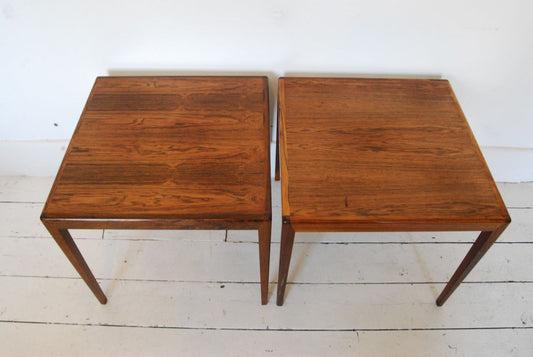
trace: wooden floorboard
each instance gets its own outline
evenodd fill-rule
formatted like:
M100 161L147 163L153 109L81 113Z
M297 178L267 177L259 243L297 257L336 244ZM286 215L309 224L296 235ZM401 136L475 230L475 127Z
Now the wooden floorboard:
M43 350L54 351L57 356L69 356L75 350L77 356L128 356L145 355L164 356L168 355L191 356L372 356L479 356L481 351L490 351L490 356L531 356L533 352L533 329L500 329L380 331L274 331L153 328L113 326L93 326L64 324L0 323L0 333L8 342L0 348L8 356L43 356ZM32 343L19 346L12 342L27 339L27 336L32 336Z
M217 283L131 280L100 280L103 289L109 298L108 305L102 306L98 303L81 280L75 279L16 277L0 277L3 292L0 298L0 321L94 324L128 326L192 328L321 330L372 329L412 329L507 328L531 327L533 320L530 298L533 294L533 283L490 283L462 284L443 309L435 306L435 300L444 284L292 284L288 286L285 305L281 307L274 305L272 297L268 306L260 306L259 285L250 283ZM15 301L12 295L19 295Z
M73 235L109 299L108 305L100 305L75 272L40 222L39 216L53 179L33 177L0 177L0 355L4 356L92 356L97 355L264 356L428 356L533 356L533 261L533 183L498 184L513 220L511 225L442 308L433 302L476 237L476 232L366 233L319 233L297 234L285 304L281 308L274 304L279 246L279 183L273 183L274 216L269 305L260 306L257 231L116 231L88 230L74 231Z
M78 246L96 277L104 279L133 279L142 280L255 282L259 282L258 247L257 243L231 243L220 241L158 240L109 240L83 239L78 241ZM446 282L471 246L466 244L396 244L298 244L294 246L289 281L300 283L395 283ZM0 276L79 277L52 239L4 238L0 240L2 247L2 258L0 262ZM533 244L502 244L493 246L465 281L533 281L531 271L523 267L529 266L533 252ZM270 282L277 282L277 262L280 244L272 244L271 257Z

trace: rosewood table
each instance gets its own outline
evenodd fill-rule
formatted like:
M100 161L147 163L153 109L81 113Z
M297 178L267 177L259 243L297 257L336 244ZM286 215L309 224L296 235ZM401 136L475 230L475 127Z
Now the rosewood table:
M456 231L479 230L480 234L461 264L436 301L439 306L443 304L508 225L510 218L491 175L449 83L445 80L383 79L280 78L279 83L278 124L279 145L277 157L276 178L281 173L282 203L282 227L277 305L283 304L295 231L355 231Z
M96 80L71 141L41 216L41 220L75 268L101 303L105 304L107 299L67 230L72 229L258 229L261 294L261 304L267 304L271 225L271 202L269 156L269 116L267 79L263 77L101 77Z

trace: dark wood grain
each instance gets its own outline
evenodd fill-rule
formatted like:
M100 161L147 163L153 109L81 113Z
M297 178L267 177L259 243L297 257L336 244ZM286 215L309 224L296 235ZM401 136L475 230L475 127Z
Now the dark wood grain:
M270 128L267 78L263 77L100 77L95 82L43 211L41 218L51 230L60 229L68 234L68 229L80 228L99 229L258 229L260 245L262 303L266 303L268 283L268 256L271 215L270 169ZM85 279L94 280L83 271L79 273Z
M295 231L411 231L464 230L499 231L510 222L510 218L483 157L448 81L443 80L392 79L295 78L280 78L279 83L279 147L282 194L282 211ZM447 291L453 291L462 279L455 279ZM468 271L476 264L469 255L467 265Z
M196 218L198 214L209 218L267 217L270 212L267 183L269 176L265 159L269 155L265 150L266 126L269 122L266 82L265 78L205 77L189 78L125 77L104 77L97 80L74 135L53 189L43 213L43 218L104 218L108 219L147 218Z

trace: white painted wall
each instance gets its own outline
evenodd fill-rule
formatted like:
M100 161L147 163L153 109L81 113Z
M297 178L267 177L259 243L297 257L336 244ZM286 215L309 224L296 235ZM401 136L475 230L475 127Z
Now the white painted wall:
M51 162L49 170L36 170L42 174L54 174L62 154L61 150L34 150L32 145L63 146L41 141L69 140L95 76L114 74L257 73L268 75L274 88L277 76L301 74L441 76L450 80L497 180L512 181L533 180L533 86L533 2L529 0L457 0L439 1L417 0L337 0L321 1L299 0L237 0L229 1L201 0L192 1L134 0L127 1L109 0L76 1L0 0L0 142L1 173L29 173L25 163L17 158L29 150L36 152L38 161Z

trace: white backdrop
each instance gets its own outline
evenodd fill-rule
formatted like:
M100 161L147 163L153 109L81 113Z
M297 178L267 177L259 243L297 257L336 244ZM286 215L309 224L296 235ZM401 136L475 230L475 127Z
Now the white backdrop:
M463 0L433 1L423 0L321 1L299 0L234 0L229 2L210 0L183 1L141 0L44 1L32 0L0 0L0 144L1 174L54 174L63 154L62 149L71 135L95 77L100 75L205 73L264 74L269 76L271 86L275 88L277 76L296 75L430 76L449 79L496 178L509 181L533 180L533 68L533 0Z

